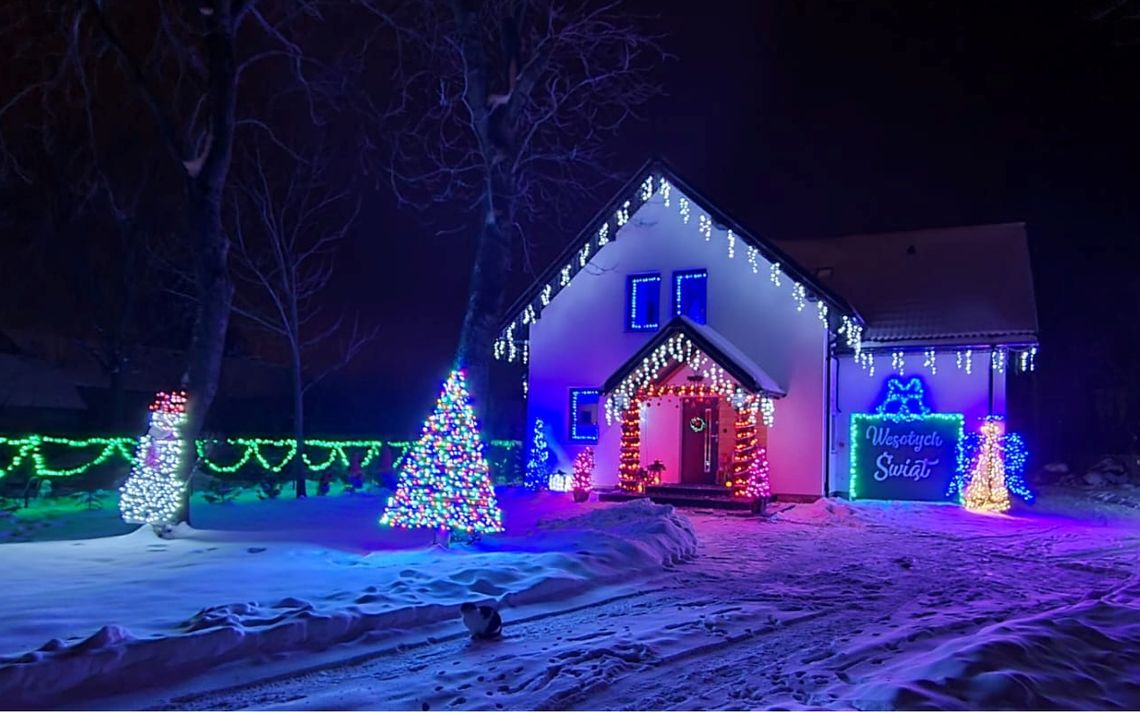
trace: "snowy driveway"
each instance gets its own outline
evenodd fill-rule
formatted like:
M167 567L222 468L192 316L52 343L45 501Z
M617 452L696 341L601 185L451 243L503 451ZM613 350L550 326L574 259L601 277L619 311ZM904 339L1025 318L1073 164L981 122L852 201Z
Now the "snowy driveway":
M593 603L528 612L505 610L507 639L475 644L462 635L458 623L422 633L399 649L359 656L350 665L314 664L304 673L214 691L118 700L115 704L182 709L664 709L845 708L1140 707L1140 586L1137 579L1140 534L1127 525L1083 525L1059 518L1022 519L971 515L953 507L828 503L793 507L768 520L689 512L700 538L699 556L630 591L611 586L593 594Z

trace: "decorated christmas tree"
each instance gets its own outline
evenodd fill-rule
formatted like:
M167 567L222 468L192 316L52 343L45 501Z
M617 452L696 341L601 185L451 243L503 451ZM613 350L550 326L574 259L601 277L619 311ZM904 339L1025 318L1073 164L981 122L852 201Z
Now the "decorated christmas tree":
M733 495L753 499L766 498L770 496L766 451L759 443L756 425L756 411L745 408L738 411L735 426L736 440L734 446L730 479L724 484L733 490Z
M157 528L173 524L182 503L186 484L180 477L181 464L186 448L185 440L181 430L186 420L186 393L180 392L160 392L151 406L148 431L140 438L131 472L120 493L120 510L124 522L151 525Z
M1006 486L1005 465L1001 444L1003 432L1001 420L994 418L987 418L981 429L981 440L962 499L963 505L969 510L983 512L1006 512L1011 506L1009 492Z
M576 456L573 465L573 490L576 492L587 492L591 490L593 485L592 476L595 466L595 462L594 453L592 448L587 447Z
M471 534L502 531L502 518L491 483L488 464L462 371L458 370L449 374L433 413L425 424L421 436L405 459L397 488L380 520L381 525L408 528L430 528L449 531L460 530Z
M524 479L525 486L532 490L547 490L553 464L553 457L544 433L544 422L540 419L535 419L532 442L529 452Z

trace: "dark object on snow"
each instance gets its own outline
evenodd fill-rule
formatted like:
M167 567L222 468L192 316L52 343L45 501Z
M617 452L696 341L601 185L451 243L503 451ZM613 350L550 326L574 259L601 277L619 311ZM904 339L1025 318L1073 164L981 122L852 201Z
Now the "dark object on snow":
M582 489L574 489L573 492L573 498L574 502L584 502L588 501L590 495L590 491Z
M354 452L349 459L349 464L346 473L350 489L354 492L361 490L364 484L364 474L362 466L362 455L358 452Z
M332 475L331 468L327 468L322 475L319 481L317 495L320 496L326 496L330 492Z
M502 629L502 621L498 612L492 607L485 605L478 606L467 601L460 606L461 616L466 627L471 631L473 638L490 639L500 637Z

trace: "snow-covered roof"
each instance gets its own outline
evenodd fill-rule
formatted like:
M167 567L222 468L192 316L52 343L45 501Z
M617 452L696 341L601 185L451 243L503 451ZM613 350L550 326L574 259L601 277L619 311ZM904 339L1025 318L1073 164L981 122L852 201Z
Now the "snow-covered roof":
M939 344L971 343L1020 345L1036 343L1038 329L1032 273L1024 223L1012 223L780 242L783 249L813 271L817 279L848 298L866 319L862 339L865 347L903 345L908 343Z
M660 329L648 343L615 371L604 384L603 391L610 394L659 347L677 334L682 334L690 340L694 346L711 359L742 386L752 392L781 397L786 395L786 390L773 379L767 372L722 335L710 327L696 323L684 316L678 316Z
M500 358L499 349L514 352L514 344L525 340L529 325L539 319L545 306L584 269L593 255L618 238L620 229L630 222L642 205L657 197L672 201L685 216L695 232L708 235L714 232L728 237L730 243L739 240L744 247L769 263L777 265L779 272L801 288L805 298L820 300L831 309L830 325L836 329L848 322L861 323L861 317L845 299L798 264L773 242L757 237L680 178L666 162L655 158L647 162L616 195L587 225L577 238L569 242L563 252L538 278L505 313L496 348L496 358Z

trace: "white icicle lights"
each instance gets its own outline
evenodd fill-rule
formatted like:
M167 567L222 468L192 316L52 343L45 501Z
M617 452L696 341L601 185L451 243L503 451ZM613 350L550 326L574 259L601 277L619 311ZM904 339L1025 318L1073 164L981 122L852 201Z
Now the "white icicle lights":
M620 420L622 412L637 398L640 391L658 384L664 374L680 363L702 377L701 384L725 396L737 408L747 405L761 411L765 425L771 426L774 419L774 401L766 396L757 397L744 389L685 335L679 333L672 336L658 347L609 394L605 401L605 418L610 425Z
M768 261L767 280L775 289L790 284L790 304L802 312L809 301L818 301L816 315L826 329L834 329L837 334L846 334L848 346L859 352L862 327L850 317L830 309L821 297L809 293L805 285L793 279L783 280L786 275L781 264L773 257L767 255L732 228L720 225L709 211L681 193L665 177L650 174L644 177L630 197L619 202L613 214L598 226L570 263L561 266L528 304L521 307L519 312L493 343L494 359L515 362L523 351L520 345L526 341L527 336L519 333L540 319L542 311L573 278L599 251L618 237L618 230L634 221L632 216L648 201L658 198L661 205L676 211L683 225L689 226L702 241L723 248L729 258L734 258L741 241L745 242L749 266L753 274L763 275L760 259Z
M127 523L157 526L172 525L182 503L185 485L179 476L187 442L182 431L186 421L186 392L159 392L150 408L149 426L146 434L140 439L130 476L121 489L120 508L122 519Z

